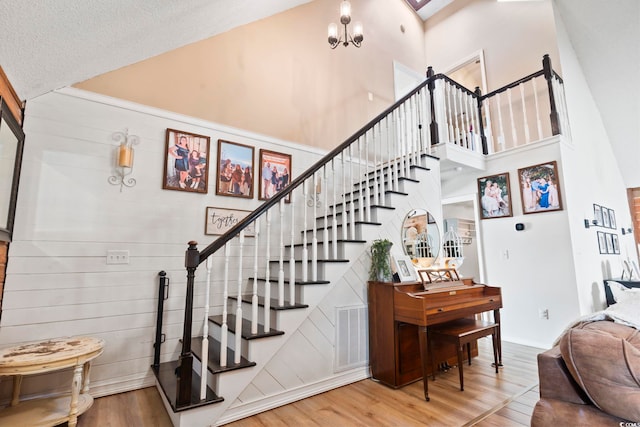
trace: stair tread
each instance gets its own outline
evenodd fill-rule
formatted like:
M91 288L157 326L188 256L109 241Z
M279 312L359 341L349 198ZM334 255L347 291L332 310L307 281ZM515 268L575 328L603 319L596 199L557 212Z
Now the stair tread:
M366 240L356 239L337 239L338 243L359 243L357 244L367 243L367 241ZM305 243L297 243L293 245L295 247L303 247ZM291 246L292 245L285 245L285 248L290 248ZM318 245L321 245L325 242L318 242ZM308 241L307 246L309 246L312 244ZM328 243L332 243L332 240L331 242Z
M206 398L203 400L200 399L200 378L199 374L192 370L191 398L190 403L184 406L178 407L176 402L177 394L177 385L178 381L176 373L176 369L179 365L179 360L161 363L156 367L151 367L166 397L174 412L179 412L185 410L203 406L223 401L224 399L216 394L212 389L207 386Z
M273 336L281 335L285 332L271 328L266 332L263 324L258 324L258 334L251 334L251 322L247 319L242 318L242 327L241 334L242 338L249 340L254 339ZM229 331L235 333L235 328L236 318L235 314L227 314L227 326ZM223 323L221 314L216 316L210 316L209 320L216 324L221 326Z
M330 284L331 282L326 280L306 281L297 280L294 282L296 286L297 285L303 286L308 285L319 285ZM270 278L269 281L271 283L278 283L278 278ZM261 282L265 282L268 281L264 278L260 277L256 279ZM247 280L251 281L254 279L251 277ZM288 279L285 279L286 283L288 283Z
M410 168L411 170L411 168L420 169L428 171L432 170L430 168L418 165L411 165Z
M307 304L297 303L297 302L292 305L285 301L284 305L279 305L277 298L270 298L270 309L275 310L287 310L294 309L307 308L308 306ZM241 298L242 302L252 304L252 294L243 294ZM265 305L265 298L262 296L258 296L258 305L264 307ZM237 296L230 296L229 299L237 300Z
M347 259L318 259L317 262L320 263L345 263L350 261ZM283 259L283 263L287 263L286 264L290 263L290 259ZM277 260L270 260L269 263L278 263L281 261ZM297 263L302 263L302 260L298 259L295 259L294 262ZM313 262L309 258L308 263Z
M374 208L384 209L391 210L395 210L395 207L391 206L381 205L371 204L371 207ZM330 206L328 207L332 208L332 209L338 206L342 206L345 202L340 202ZM346 203L349 204L351 203L350 200L347 200ZM358 211L359 208L355 208L354 211ZM338 212L341 213L343 212Z
M235 353L234 349L228 348L227 353L227 363L225 367L220 366L220 342L212 337L208 337L208 361L207 365L208 369L212 374L216 374L233 370L256 366L256 362L252 362L241 356L241 359L239 363L234 363ZM203 337L192 337L192 353L202 362L202 347Z

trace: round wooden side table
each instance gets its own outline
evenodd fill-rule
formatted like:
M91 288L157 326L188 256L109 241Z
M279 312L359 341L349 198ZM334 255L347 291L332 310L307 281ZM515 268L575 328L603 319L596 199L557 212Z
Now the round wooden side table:
M13 376L13 393L10 407L0 410L0 425L17 426L54 426L68 421L68 427L74 427L77 423L77 417L91 407L93 399L89 393L89 377L90 361L103 353L104 341L95 337L80 336L74 337L57 338L45 341L23 344L0 350L0 377ZM33 375L60 370L73 367L73 378L71 384L71 391L68 395L37 399L20 402L19 397L23 375Z

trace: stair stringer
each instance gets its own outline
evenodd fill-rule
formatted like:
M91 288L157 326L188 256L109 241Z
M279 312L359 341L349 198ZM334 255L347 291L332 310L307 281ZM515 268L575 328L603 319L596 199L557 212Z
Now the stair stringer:
M369 377L367 367L335 374L325 363L321 379L317 374L312 378L304 378L304 384L284 387L279 391L268 390L260 396L255 395L255 390L265 389L264 378L276 374L278 364L296 352L296 345L305 332L317 327L320 318L326 318L324 331L317 338L325 337L331 345L315 342L314 348L321 352L321 359L333 358L333 354L328 355L325 349L335 350L335 339L330 332L332 327L335 335L335 321L330 311L335 311L334 300L339 300L342 307L348 301L366 305L366 282L368 278L369 261L368 244L350 247L348 263L339 263L330 269L327 278L331 284L320 286L304 286L301 291L302 299L309 308L297 310L278 311L277 329L284 331L284 335L250 341L248 358L256 363L255 367L228 372L214 377L212 386L225 400L215 404L170 414L175 427L194 427L220 425L239 419L353 382ZM410 209L426 206L434 216L438 224L442 224L438 159L428 158L424 161L431 170L414 169L414 177L421 182L406 182L404 191L410 195L387 194L386 204L397 208L379 213L378 220L382 225L361 224L361 238L370 242L377 238L388 238L400 252L400 230L405 215ZM304 355L296 362L301 366L308 366ZM290 383L279 377L275 382L286 385ZM368 327L361 332L368 334Z
M313 296L321 298L319 302L307 310L308 315L296 330L277 351L266 365L258 365L254 370L259 370L254 379L243 391L218 421L218 425L230 422L268 410L369 377L368 361L364 366L340 372L334 372L336 343L335 316L337 307L367 305L367 284L370 262L367 243L349 264L347 271L321 295ZM406 182L404 189L408 196L394 195L392 199L395 210L378 213L381 226L373 226L361 237L369 242L378 238L386 238L393 242L395 249L401 253L401 228L405 215L412 209L425 207L435 216L437 223L442 224L442 213L439 174L432 171L416 170L415 175L419 183ZM359 332L368 336L368 324ZM223 388L219 390L227 398Z

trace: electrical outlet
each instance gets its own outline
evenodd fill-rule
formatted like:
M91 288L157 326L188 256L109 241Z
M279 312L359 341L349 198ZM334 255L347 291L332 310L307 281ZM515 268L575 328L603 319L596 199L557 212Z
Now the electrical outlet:
M107 250L107 259L106 264L129 264L129 250Z
M549 313L548 309L544 309L540 308L539 310L538 308L539 318L542 319L549 319Z

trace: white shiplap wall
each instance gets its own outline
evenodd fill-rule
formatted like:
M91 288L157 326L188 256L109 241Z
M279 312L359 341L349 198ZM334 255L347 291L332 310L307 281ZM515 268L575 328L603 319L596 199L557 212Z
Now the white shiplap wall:
M66 89L31 100L26 110L25 126L26 140L14 234L11 244L0 326L0 346L55 337L86 334L103 338L106 342L105 352L92 364L92 394L99 396L134 389L153 384L151 369L156 312L158 272L165 269L171 279L170 296L166 302L164 319L167 342L163 346L162 360L173 358L179 353L178 339L181 335L186 276L183 256L189 240L198 240L200 250L215 239L204 235L205 207L211 206L253 210L260 204L256 193L253 200L216 196L214 182L218 138L254 146L256 165L260 147L291 154L294 177L325 154L319 150L179 115L73 89ZM208 195L161 189L165 149L165 132L168 127L211 137ZM117 143L112 140L112 133L126 130L141 138L136 147L133 175L138 185L122 190L106 182L112 171ZM66 372L24 379L23 395L47 394L68 390L69 378ZM198 270L196 289L195 331L201 326L204 273L202 267ZM106 265L107 250L129 250L131 263L125 265ZM212 313L219 307L221 289L212 289ZM6 400L10 393L10 382L1 382L0 398Z

